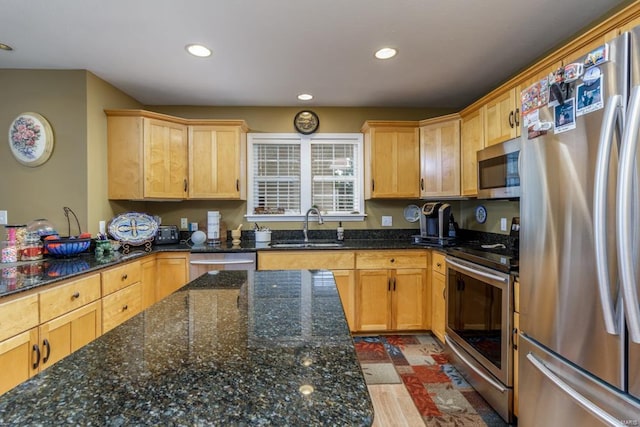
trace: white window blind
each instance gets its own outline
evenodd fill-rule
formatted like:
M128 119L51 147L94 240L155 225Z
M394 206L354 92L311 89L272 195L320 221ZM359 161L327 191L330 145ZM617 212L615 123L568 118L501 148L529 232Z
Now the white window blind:
M365 217L362 187L362 166L363 158L361 134L316 134L307 136L299 134L250 134L248 136L248 164L249 194L247 206L247 218L251 221L288 221L301 219L310 207L317 206L323 214L336 220L361 220Z

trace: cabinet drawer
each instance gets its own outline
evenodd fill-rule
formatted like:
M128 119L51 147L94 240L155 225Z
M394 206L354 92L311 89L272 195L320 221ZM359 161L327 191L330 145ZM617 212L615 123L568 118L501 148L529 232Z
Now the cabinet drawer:
M303 269L317 269L346 270L353 269L354 265L354 253L349 251L341 251L321 250L317 251L307 250L302 251L279 251L281 252L264 251L258 253L258 270Z
M141 266L140 261L136 261L117 267L115 267L101 273L102 277L102 291L104 296L126 287L141 280Z
M442 274L446 274L446 265L445 256L443 253L437 252L433 251L435 252L432 252L432 270L438 272Z
M40 322L42 323L61 315L71 311L100 298L100 274L96 274L76 280L71 281L40 293Z
M417 250L415 251L368 251L358 252L356 256L356 269L379 269L383 268L388 269L413 268L427 268L427 255L426 251Z
M0 341L21 333L38 325L39 321L38 308L38 294L34 293L27 296L0 303Z
M102 302L103 334L137 314L142 310L142 283L138 282L119 291L103 297Z

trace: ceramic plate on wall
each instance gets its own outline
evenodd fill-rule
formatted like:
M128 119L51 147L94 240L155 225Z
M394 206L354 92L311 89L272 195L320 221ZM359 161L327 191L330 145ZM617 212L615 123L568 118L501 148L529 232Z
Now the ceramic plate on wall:
M419 207L415 205L408 205L404 210L404 218L409 222L417 222L420 218L420 214L421 212Z
M52 154L54 141L53 134L50 124L44 117L37 113L31 112L27 112L19 115L11 124L9 130L9 144L12 154L18 162L26 166L33 167L39 166L47 161Z
M134 245L140 245L155 238L156 233L158 229L158 225L154 218L148 214L133 212L128 212L114 217L109 224L108 229L109 233L113 238L122 242Z

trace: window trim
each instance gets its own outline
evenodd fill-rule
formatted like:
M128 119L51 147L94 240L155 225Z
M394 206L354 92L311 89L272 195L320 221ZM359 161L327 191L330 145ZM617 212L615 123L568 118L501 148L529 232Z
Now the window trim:
M303 159L310 159L311 143L334 142L338 143L342 141L358 145L358 164L356 182L360 183L359 200L361 210L365 210L364 191L364 139L362 133L318 133L307 135L295 133L247 133L247 205L245 219L250 222L297 222L304 221L305 217L304 213L294 215L280 214L253 214L253 204L254 181L253 172L254 168L253 143L262 143L270 141L274 143L287 141L291 142L296 141L300 143L301 166L301 186L300 190L301 204L301 212L306 212L311 206L311 165ZM342 221L347 222L364 221L367 216L365 211L358 214L323 214L323 218L327 221ZM317 217L310 215L310 221L317 221Z

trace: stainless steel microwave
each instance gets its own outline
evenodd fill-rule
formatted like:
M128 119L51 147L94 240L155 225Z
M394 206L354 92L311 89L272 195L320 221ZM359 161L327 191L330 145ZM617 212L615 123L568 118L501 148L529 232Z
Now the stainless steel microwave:
M493 198L520 198L520 187L519 162L521 146L520 138L507 141L503 143L490 146L481 150L477 151L478 177L478 198L492 199Z

